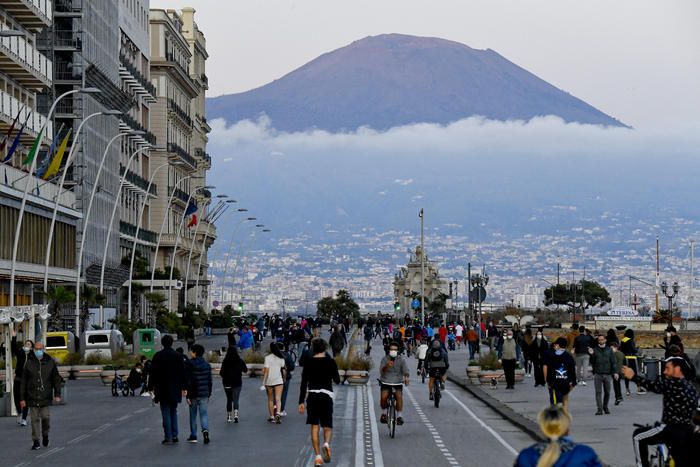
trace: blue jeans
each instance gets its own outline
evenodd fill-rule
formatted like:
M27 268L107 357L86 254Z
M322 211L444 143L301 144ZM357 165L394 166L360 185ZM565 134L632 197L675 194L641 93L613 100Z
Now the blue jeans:
M468 343L469 348L470 360L472 360L473 359L477 349L477 342L475 341L471 341L469 342Z
M283 384L283 389L281 397L281 406L280 411L284 411L285 409L288 391L291 379L286 379Z
M190 399L189 411L190 413L190 426L191 436L196 437L197 435L197 412L199 411L200 420L203 432L209 430L208 421L208 415L207 411L208 407L208 397L200 397L198 398Z
M160 406L162 417L165 440L170 441L178 436L177 404L170 404L162 402L161 401Z

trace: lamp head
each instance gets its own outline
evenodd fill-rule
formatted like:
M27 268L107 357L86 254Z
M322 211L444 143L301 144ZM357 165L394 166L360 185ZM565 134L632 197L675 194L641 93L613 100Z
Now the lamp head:
M245 208L240 208L236 211L241 212L246 212L249 211Z
M215 189L216 187L217 186L210 185L206 185L203 187L201 188L208 189Z
M226 203L236 203L236 200L226 200Z
M115 116L124 114L121 111L113 109L109 110L107 110L101 113L104 115L113 115Z
M668 289L668 285L666 281L663 281L661 284L661 289L664 294L666 293Z
M253 221L251 220L257 220L257 218L255 217L250 217L245 220Z
M674 293L678 293L680 287L679 286L678 282L674 282L673 285L673 289Z
M165 151L166 149L166 147L161 145L154 145L150 147L151 150L156 151Z
M102 93L102 90L98 88L94 87L88 87L84 88L82 88L78 91L81 93L86 94L93 94Z
M5 37L16 37L25 36L25 35L22 31L11 29L8 29L0 31L0 37L4 38Z
M259 228L261 227L264 227L264 224L257 224L254 226Z
M271 230L269 229L263 229L262 232L271 232Z
M141 130L132 130L127 133L128 136L141 136L146 134L146 132Z
M219 194L214 197L218 198L228 198L228 195L224 194Z

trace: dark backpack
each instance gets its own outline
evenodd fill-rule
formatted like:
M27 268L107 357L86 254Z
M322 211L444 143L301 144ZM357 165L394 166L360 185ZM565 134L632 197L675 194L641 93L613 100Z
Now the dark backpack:
M431 349L429 352L430 357L431 361L441 361L443 358L442 350L443 349L440 348L436 349Z
M393 339L398 342L398 341L402 340L402 336L399 330L393 332Z

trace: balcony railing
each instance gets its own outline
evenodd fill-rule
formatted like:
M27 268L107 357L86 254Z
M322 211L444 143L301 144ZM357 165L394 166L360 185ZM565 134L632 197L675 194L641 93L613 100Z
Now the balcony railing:
M195 151L195 156L200 158L205 161L207 165L211 166L211 159L210 155L205 152L204 151L204 150L200 148L196 148Z
M175 188L174 193L174 198L176 198L186 204L187 204L190 198L189 194L182 190L178 188ZM169 187L169 192L173 192L173 191L172 187Z
M208 78L206 74L202 73L201 76L201 81L206 85L208 85Z
M157 235L155 232L141 228L139 232L138 238L143 241L149 243L156 244L157 240ZM134 225L124 221L120 221L120 232L125 235L132 237L135 237L137 227Z
M173 54L168 52L165 57L167 61L171 62L176 65L176 66L185 76L189 77L189 72L180 62L176 60Z
M128 114L124 114L119 117L126 125L128 125L132 130L143 131L147 134L141 136L146 140L149 144L156 145L156 136L146 129L138 122L134 119Z
M149 183L148 180L129 170L126 174L125 180L134 185L140 188L144 191L147 191ZM149 193L154 196L157 196L157 184L151 184ZM120 164L120 176L124 176L125 167Z
M169 142L167 145L167 151L170 153L175 154L180 157L184 161L196 169L197 167L197 163L196 159L189 154L189 153L174 143Z
M144 75L131 63L127 60L125 56L120 54L120 64L126 68L129 72L152 96L156 97L156 90L154 85L148 81Z
M22 72L14 70L4 62L3 66L3 71L21 82L27 82L33 85L41 84L46 86L51 84L53 77L53 66L51 61L29 42L22 37L6 37L0 39L0 55L5 55L3 62L10 60L13 64L18 64L26 71Z
M177 104L173 99L169 98L167 104L168 109L174 111L176 115L186 122L187 126L192 126L192 120L188 113Z

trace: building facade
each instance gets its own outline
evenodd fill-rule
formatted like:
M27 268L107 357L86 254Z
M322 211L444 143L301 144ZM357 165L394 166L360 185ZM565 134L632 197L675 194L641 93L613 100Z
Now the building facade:
M210 166L210 159L206 152L207 133L211 130L205 120L205 92L207 87L204 63L207 57L205 37L194 21L194 10L186 8L181 11L152 9L150 13L151 55L151 81L155 88L157 101L151 105L151 128L159 143L165 145L165 150L152 151L151 167L168 165L156 175L157 184L167 190L167 194L152 201L150 213L152 222L159 227L163 221L165 227L156 258L156 268L167 275L174 264L173 276L184 286L171 292L167 281L158 285L165 296L170 310L174 311L187 303L206 304L207 250L216 237L214 226L207 221L208 207L212 195L206 188L206 173ZM193 215L187 215L187 207L196 207ZM173 194L170 204L169 194Z
M425 254L419 245L414 254L412 254L406 267L401 267L399 271L395 276L393 284L395 302L398 302L400 306L399 316L403 317L407 312L412 318L420 313L420 307L415 310L411 305L414 297L421 295L421 256L423 257L424 279L424 293L426 300L426 304L431 301L437 299L439 295L448 293L449 284L446 278L440 277L437 262L429 260L427 254Z

